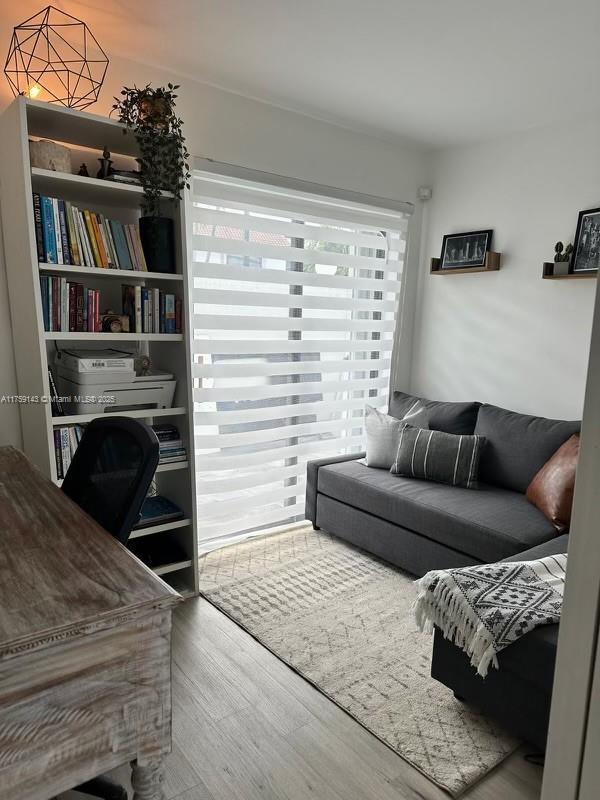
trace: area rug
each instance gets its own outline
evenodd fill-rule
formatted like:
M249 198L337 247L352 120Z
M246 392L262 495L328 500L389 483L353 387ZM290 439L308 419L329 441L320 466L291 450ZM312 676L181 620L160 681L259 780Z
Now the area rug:
M205 597L428 778L455 797L483 777L516 748L519 743L485 717L457 701L450 690L429 677L432 639L418 631L411 610L415 595L414 579L392 566L336 538L307 526L216 550L200 558L200 587Z

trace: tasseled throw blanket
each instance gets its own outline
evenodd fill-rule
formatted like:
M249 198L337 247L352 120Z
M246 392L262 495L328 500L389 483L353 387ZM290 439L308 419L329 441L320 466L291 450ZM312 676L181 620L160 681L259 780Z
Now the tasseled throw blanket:
M498 669L497 653L537 626L559 622L561 613L567 556L563 554L532 561L495 563L455 569L430 571L417 582L418 594L414 609L417 622L421 630L431 632L435 624L446 638L452 641L470 657L471 663L482 677L486 676L490 663Z

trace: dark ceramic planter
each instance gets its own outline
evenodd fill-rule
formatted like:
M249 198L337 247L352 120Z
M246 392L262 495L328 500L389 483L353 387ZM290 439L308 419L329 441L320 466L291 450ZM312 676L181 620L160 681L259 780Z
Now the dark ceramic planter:
M139 219L139 225L140 237L148 270L153 272L170 273L175 273L175 254L174 223L172 219L164 217L145 216Z

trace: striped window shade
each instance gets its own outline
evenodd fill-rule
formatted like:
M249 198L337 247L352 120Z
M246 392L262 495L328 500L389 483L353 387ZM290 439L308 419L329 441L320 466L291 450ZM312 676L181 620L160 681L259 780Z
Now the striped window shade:
M364 403L386 410L393 342L406 243L408 210L390 210L317 194L195 170L192 186L194 407L199 533L202 541L232 537L304 519L305 465L311 459L364 450Z

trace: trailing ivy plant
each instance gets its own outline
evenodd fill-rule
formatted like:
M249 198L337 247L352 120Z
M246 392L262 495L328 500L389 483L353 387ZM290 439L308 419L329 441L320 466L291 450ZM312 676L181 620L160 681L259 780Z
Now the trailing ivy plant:
M189 156L182 130L183 122L175 113L176 90L180 87L169 83L167 87L151 88L150 83L142 88L123 87L120 98L116 97L113 110L124 125L134 133L139 147L140 182L143 190L142 213L147 216L160 216L160 204L161 192L165 191L172 194L175 202L180 202L184 188L189 188Z

